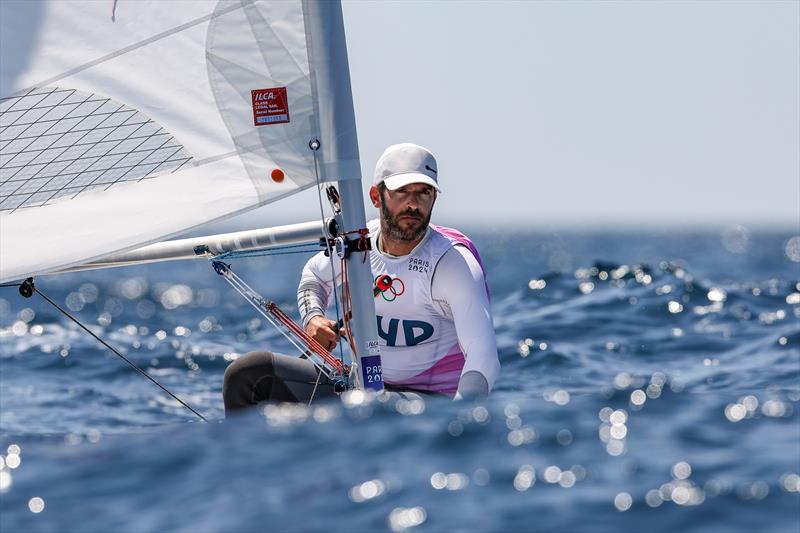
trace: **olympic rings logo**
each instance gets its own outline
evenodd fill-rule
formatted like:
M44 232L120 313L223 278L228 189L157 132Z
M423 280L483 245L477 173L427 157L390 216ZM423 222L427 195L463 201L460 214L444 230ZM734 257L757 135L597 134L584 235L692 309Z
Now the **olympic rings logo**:
M375 278L375 288L374 290L376 298L380 294L386 302L391 302L404 293L405 287L403 281L399 278L392 278L391 276L384 274Z

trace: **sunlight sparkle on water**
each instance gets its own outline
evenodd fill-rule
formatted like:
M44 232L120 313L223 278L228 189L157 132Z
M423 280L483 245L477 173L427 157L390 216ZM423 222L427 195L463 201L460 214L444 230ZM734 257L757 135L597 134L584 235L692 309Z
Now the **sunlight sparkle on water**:
M688 478L691 474L692 470L688 462L683 461L673 465L671 472L675 479L683 480Z
M529 289L532 290L540 290L545 288L546 286L546 281L541 279L531 279L528 284Z
M788 473L783 475L782 475L779 481L782 488L788 492L796 493L800 492L800 475L793 473Z
M584 294L588 294L590 293L594 290L595 286L592 282L585 281L587 282L581 282L579 285L579 290Z
M462 490L468 486L469 482L469 478L466 474L460 473L450 473L446 475L445 482L445 486L447 490L451 491L455 491Z
M364 482L351 488L349 492L349 496L352 501L356 503L361 503L378 497L385 492L385 484L380 480L376 479Z
M794 262L800 262L800 236L794 236L789 239L786 243L784 248L787 258Z
M11 473L7 470L3 469L4 470L0 470L0 493L8 491L12 485L13 481Z
M549 402L555 403L556 405L563 406L569 404L570 400L570 395L568 391L561 389L553 391L554 390L546 390L543 394L543 399Z
M13 453L9 453L5 460L6 466L11 469L17 469L21 464L21 459L19 454Z
M334 419L339 415L339 411L336 407L327 405L321 405L313 408L313 418L316 422L321 424L326 423Z
M610 414L609 420L613 425L620 424L625 424L627 420L627 413L623 410L615 410Z
M615 439L611 438L606 446L606 450L608 454L615 457L622 455L625 451L625 441L623 440Z
M561 429L557 434L556 438L558 443L563 446L567 446L573 442L573 436L571 431L567 429Z
M574 486L577 480L576 474L570 470L566 470L561 473L559 480L559 485L564 488L570 488Z
M531 426L526 426L519 429L515 429L509 432L507 436L507 440L511 446L517 447L535 441L537 436L536 431Z
M632 382L632 378L630 374L626 372L622 372L617 374L614 378L613 383L615 388L619 390L623 390L629 387Z
M630 403L635 406L642 406L646 401L646 396L645 392L640 389L635 389L631 394L630 399Z
M767 400L762 406L762 414L768 417L781 417L790 415L792 410L791 405L778 400Z
M747 411L745 407L741 404L735 403L737 404L730 404L726 407L724 412L727 419L732 422L738 422L745 418Z
M388 524L392 531L398 532L410 528L418 526L425 522L427 514L423 507L404 508L399 507L392 510L388 518Z
M518 416L510 416L506 417L506 427L510 430L515 430L521 428L522 424L522 419Z
M425 401L420 397L409 399L402 398L397 401L395 405L397 412L405 416L414 416L422 414L425 410Z
M24 321L21 320L14 322L11 328L12 333L17 336L23 336L27 333L28 329L28 325Z
M483 406L476 406L472 411L472 419L476 421L476 422L480 424L486 424L489 420L489 411Z
M675 314L679 313L683 311L683 305L680 303L676 301L673 300L668 302L668 309L670 313Z
M33 513L37 514L43 511L45 507L45 501L40 497L34 497L29 500L28 505L29 510Z
M513 481L513 485L516 490L520 492L526 491L536 483L536 474L533 466L526 464L520 467L517 472Z
M447 428L448 434L454 437L457 437L463 434L464 429L463 424L460 420L453 420L448 424Z
M647 492L645 499L648 506L655 508L660 506L664 502L659 491L660 490L652 489Z
M543 475L543 479L548 483L554 484L559 482L562 472L558 466L552 465L544 469Z
M629 510L632 505L632 498L630 494L626 492L621 492L616 495L614 499L614 505L618 511L623 512Z
M186 305L192 302L194 294L192 289L190 286L182 284L177 284L170 287L161 294L159 299L162 306L166 309L171 310L181 306Z
M282 403L280 404L268 404L262 408L262 412L268 425L278 427L282 427L305 422L311 417L311 408L303 404L298 404Z

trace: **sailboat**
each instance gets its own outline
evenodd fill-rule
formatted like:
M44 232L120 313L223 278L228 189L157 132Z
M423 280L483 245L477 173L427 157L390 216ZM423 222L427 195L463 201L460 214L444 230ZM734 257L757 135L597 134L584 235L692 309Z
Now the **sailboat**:
M364 261L366 228L359 157L341 4L337 1L192 0L2 1L0 9L0 283L17 282L30 293L42 276L95 268L107 268L158 261L205 258L263 314L269 313L271 302L252 291L220 257L306 242L320 242L347 272L347 323L353 355L347 365L324 359L319 363L341 376L345 388L383 389L370 264ZM308 223L167 241L211 222L220 221L315 186L330 185L333 216Z

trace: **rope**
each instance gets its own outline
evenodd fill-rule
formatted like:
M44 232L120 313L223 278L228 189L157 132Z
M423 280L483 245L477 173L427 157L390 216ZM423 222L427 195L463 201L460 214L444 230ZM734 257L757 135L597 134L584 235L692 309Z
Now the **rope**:
M203 421L207 423L207 419L189 405L163 386L159 382L130 360L89 329L78 320L34 286L33 290L41 296L47 301L86 332L124 361L130 366L149 380L174 399L193 413Z
M307 333L300 325L295 322L273 302L261 296L231 270L230 265L212 258L212 264L215 270L219 274L238 292L292 344L302 353L309 353L306 349L299 345L298 341L320 356L324 362L331 366L336 373L342 374L347 370L344 364ZM325 373L327 377L331 378L331 372L325 367L318 364L312 360L319 370ZM278 324L284 325L282 329Z
M213 257L218 260L237 258L257 257L275 255L283 255L305 253L316 253L319 249L319 243L305 243L265 249L245 250L231 251Z
M334 288L332 291L335 306L337 322L337 336L339 333L339 324L347 324L349 319L346 314L341 310L339 301L335 287L335 266L333 257L334 253L329 240L325 239L327 254L330 261L332 283ZM320 180L318 160L317 155L317 151L319 147L319 141L316 142L316 149L314 146L314 140L309 145L312 150L314 159L315 180L317 184L319 205L321 220L324 222L325 217L321 193L322 184ZM344 361L344 350L341 342L338 344L340 359Z
M308 402L307 406L311 406L317 390L322 373L318 372L316 381Z

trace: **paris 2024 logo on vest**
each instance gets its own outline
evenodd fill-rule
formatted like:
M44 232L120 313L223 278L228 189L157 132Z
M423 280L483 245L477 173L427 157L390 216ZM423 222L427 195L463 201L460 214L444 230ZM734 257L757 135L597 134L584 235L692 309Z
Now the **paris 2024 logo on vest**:
M423 342L433 336L434 328L430 323L424 321L393 318L388 318L388 323L384 328L384 317L377 314L378 335L386 342L387 346L398 346L398 332L402 326L404 344L399 345L414 346ZM405 292L405 285L399 277L393 277L386 275L376 277L375 284L375 296L380 295L387 302L393 302Z

